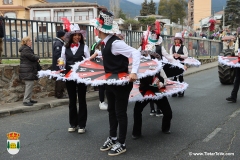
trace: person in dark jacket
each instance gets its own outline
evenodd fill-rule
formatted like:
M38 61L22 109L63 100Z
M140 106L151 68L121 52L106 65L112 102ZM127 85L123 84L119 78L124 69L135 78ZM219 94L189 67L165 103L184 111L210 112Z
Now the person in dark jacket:
M64 45L64 41L65 31L61 30L60 30L58 31L57 32L57 36L55 42L53 46L52 65L52 69L53 71L57 71L60 70L59 66L57 66L57 61L61 56L62 46ZM64 88L66 88L65 82L60 80L56 80L55 83L55 97L58 98L64 98Z
M2 58L1 60L3 48L3 44L4 30L4 23L3 16L1 13L0 18L0 64L2 64Z
M21 47L19 48L20 56L20 61L19 76L20 80L24 80L25 82L25 92L23 101L23 105L27 106L31 106L35 103L37 103L38 102L31 99L33 89L34 81L34 80L38 80L38 75L37 77L38 72L38 68L39 64L40 61L38 56L36 55L34 55L34 51L31 49L32 43L32 41L30 37L24 37L21 42Z

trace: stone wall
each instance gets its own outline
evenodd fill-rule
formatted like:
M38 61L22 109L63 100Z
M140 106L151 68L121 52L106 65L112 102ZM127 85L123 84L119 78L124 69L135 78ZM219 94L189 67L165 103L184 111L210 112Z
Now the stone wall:
M0 64L0 104L13 102L20 101L22 100L24 95L25 85L24 81L20 80L19 77L19 65L12 65ZM55 81L47 78L42 78L36 81L35 80L33 91L33 99L35 99L47 97L54 96L54 93ZM45 69L49 68L51 66L46 64L42 66L44 70Z

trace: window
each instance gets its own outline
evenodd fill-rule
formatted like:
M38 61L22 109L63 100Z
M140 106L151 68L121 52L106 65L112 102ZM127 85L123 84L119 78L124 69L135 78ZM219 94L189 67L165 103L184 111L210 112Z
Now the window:
M9 4L13 4L13 0L3 0L3 4L8 5Z
M4 14L4 17L12 18L16 18L16 13L14 12L8 12Z

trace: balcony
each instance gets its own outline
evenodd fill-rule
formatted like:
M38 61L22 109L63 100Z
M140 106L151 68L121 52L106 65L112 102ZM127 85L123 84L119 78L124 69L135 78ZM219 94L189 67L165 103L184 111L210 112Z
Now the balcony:
M73 21L72 16L59 16L57 17L53 17L53 21L56 22L62 22L62 18L67 18L70 22L75 21L73 22L88 21L94 18L92 17L94 16L74 16L74 20ZM33 17L33 20L40 21L51 21L51 17L50 16L48 17Z
M51 21L51 17L33 17L33 20L42 21Z
M72 21L72 16L60 16L56 17L53 17L53 21L56 22L62 22L62 18L66 18L70 21Z

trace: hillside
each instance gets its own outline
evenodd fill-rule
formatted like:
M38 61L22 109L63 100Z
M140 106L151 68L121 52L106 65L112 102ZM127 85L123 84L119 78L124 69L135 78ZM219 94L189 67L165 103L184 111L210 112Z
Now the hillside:
M126 0L120 0L120 7L123 11L128 17L132 17L132 18L140 14L140 12L141 6L133 3ZM109 0L98 0L100 1L96 0L75 0L75 2L85 2L96 3L97 1L98 5L105 6L108 8L109 8ZM59 2L72 2L72 0L46 0L50 3Z

